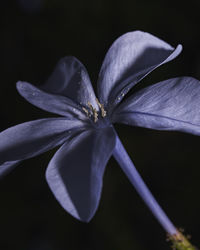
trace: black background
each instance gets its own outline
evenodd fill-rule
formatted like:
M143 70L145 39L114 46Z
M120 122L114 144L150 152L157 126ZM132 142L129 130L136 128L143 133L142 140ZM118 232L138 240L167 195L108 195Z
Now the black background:
M85 65L95 86L99 69L108 48L116 38L127 32L139 29L156 35L174 46L179 43L183 44L184 49L181 55L174 61L158 69L145 79L141 84L145 85L173 77L180 76L192 76L200 80L200 42L199 19L200 3L195 0L184 2L180 1L110 0L71 1L65 0L25 0L13 1L1 1L0 10L0 102L1 130L16 124L35 119L53 116L29 104L19 96L15 88L16 80L25 80L37 85L43 83L50 73L58 60L66 55L74 55ZM61 208L54 198L48 187L44 176L46 167L55 150L24 162L10 174L0 181L0 249L31 250L100 250L104 249L131 250L170 249L165 233L146 207L115 161L111 158L105 172L103 193L99 208L93 220L88 224L82 223L74 219ZM140 173L161 205L177 227L183 227L187 234L191 234L193 243L200 246L199 238L200 210L199 192L200 188L200 165L199 152L200 138L191 135L175 132L160 132L139 128L117 125L116 128L122 141Z

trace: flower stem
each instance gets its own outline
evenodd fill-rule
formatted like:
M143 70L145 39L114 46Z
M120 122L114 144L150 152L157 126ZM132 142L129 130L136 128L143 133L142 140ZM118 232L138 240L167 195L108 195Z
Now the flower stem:
M169 236L169 238L172 242L175 249L184 250L195 250L195 249L189 242L177 229L172 223L160 206L157 202L139 174L130 158L125 149L118 136L117 136L115 149L114 150L113 155L117 162L118 162L122 169L125 173L130 181L133 185L145 203L158 221L165 230Z

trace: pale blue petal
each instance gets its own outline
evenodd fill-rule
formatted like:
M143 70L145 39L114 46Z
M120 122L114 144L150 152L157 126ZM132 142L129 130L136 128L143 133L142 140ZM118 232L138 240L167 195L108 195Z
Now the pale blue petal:
M101 195L102 185L102 180L106 164L110 157L115 146L115 133L112 127L98 130L91 130L83 133L73 138L73 140L66 142L57 152L49 164L46 174L47 181L56 198L63 208L76 218L83 221L89 221L94 215L97 209Z
M64 116L68 118L73 118L77 117L79 119L83 119L81 120L87 119L86 116L78 105L70 99L64 96L54 94L50 94L46 92L41 90L38 88L27 82L18 81L16 85L17 87L18 92L29 102L34 105L46 111L58 114Z
M98 83L98 94L100 101L106 105L109 105L112 109L113 103L115 104L120 102L124 96L129 90L131 88L148 74L156 68L161 65L173 59L178 56L182 49L182 46L180 45L175 49L167 43L152 35L141 31L133 31L125 34L117 39L113 44L109 50L105 58L102 66L100 71Z
M98 110L99 108L96 102L95 94L88 75L87 71L83 65L79 60L71 56L67 56L69 57L62 58L57 64L55 69L52 74L47 81L42 87L44 91L54 94L62 95L71 99L82 106L87 106L89 101L92 105L92 106Z
M160 82L137 92L125 101L114 111L113 122L124 123L130 125L137 126L159 130L176 130L194 134L199 136L200 134L200 81L190 77L182 77L178 78L175 78Z
M51 149L61 144L66 141L69 137L84 127L83 123L77 120L68 120L64 118L51 118L47 119L44 119L27 122L9 128L0 133L0 165L8 161L13 161L26 159L35 156Z

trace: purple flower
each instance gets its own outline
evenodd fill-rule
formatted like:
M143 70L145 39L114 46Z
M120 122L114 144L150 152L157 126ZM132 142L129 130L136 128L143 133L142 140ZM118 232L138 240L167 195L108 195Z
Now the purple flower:
M115 157L133 184L134 182L132 169L127 170L122 161L128 156L120 157L123 147L112 124L117 122L131 125L160 130L177 130L200 135L200 117L199 100L200 82L190 77L175 78L163 81L134 93L127 99L121 102L126 93L137 83L157 67L175 58L182 51L182 46L178 45L175 49L165 42L150 34L139 31L124 34L114 42L107 54L101 68L97 85L98 91L97 100L85 67L75 57L66 57L60 60L50 78L40 89L26 82L17 82L17 90L27 101L44 110L61 115L62 117L42 119L23 123L10 128L0 133L0 175L4 175L12 169L23 160L33 157L62 144L51 160L46 171L46 178L50 188L63 208L76 218L88 222L96 212L100 198L102 186L102 180L106 164L111 156ZM140 191L140 179L138 189Z

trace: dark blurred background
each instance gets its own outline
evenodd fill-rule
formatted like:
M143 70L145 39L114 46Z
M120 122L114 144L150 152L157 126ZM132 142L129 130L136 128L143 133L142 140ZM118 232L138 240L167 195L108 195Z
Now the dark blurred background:
M158 69L145 79L141 84L145 85L173 77L186 75L200 79L200 43L199 20L200 2L195 0L186 1L132 0L87 0L83 1L77 0L9 0L0 2L0 82L1 86L0 95L0 113L1 119L0 126L1 130L13 125L27 121L45 117L53 116L29 104L18 95L15 86L16 80L24 80L36 84L41 84L46 80L58 60L66 55L73 55L80 59L88 70L93 83L95 86L100 66L107 50L115 39L126 32L138 29L146 31L155 35L175 46L179 43L183 44L184 49L181 55L174 61ZM111 159L105 172L103 193L99 208L94 218L89 224L81 223L73 218L63 210L54 198L48 187L44 176L46 167L55 150L24 162L0 182L0 249L5 250L108 250L164 250L170 249L165 233L144 204L115 161ZM117 125L116 128L127 150L144 179L161 205L177 227L184 227L186 234L192 234L192 242L200 246L200 232L199 228L200 220L200 201L199 197L200 185L200 138L191 135L175 132L160 132L139 128Z

